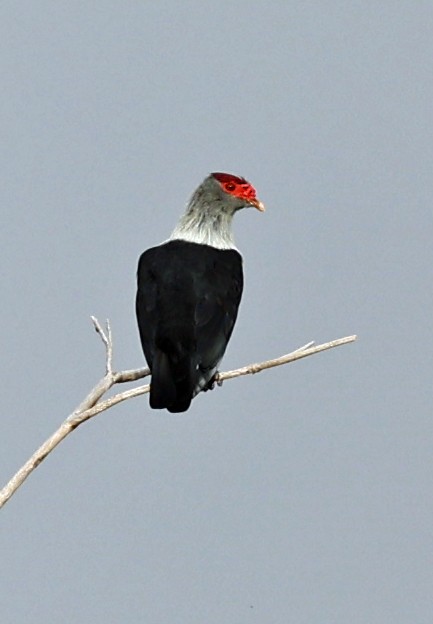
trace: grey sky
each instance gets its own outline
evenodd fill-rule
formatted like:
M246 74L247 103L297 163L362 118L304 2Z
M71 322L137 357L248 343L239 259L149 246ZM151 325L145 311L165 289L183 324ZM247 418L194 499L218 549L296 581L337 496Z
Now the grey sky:
M1 512L0 548L2 555L0 618L2 624L32 622L264 624L430 624L433 611L432 292L433 5L428 2L174 2L27 2L4 2L0 10L2 262L0 474L4 483L84 396L104 372L103 349L91 329L89 314L112 319L117 369L143 365L134 315L135 270L139 253L168 236L192 191L211 170L231 171L250 179L268 210L264 215L249 210L236 216L236 241L244 256L246 285L237 326L222 368L227 369L283 354L313 339L320 342L357 332L358 343L253 377L238 380L196 399L187 414L150 413L147 397L133 400L85 424L52 454Z

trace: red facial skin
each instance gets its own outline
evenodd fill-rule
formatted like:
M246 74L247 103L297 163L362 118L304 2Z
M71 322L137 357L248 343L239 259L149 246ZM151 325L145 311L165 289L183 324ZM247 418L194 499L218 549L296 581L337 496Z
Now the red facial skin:
M238 177L231 174L215 172L211 175L218 181L225 192L239 198L244 199L259 210L264 212L264 205L256 198L256 192L253 186L243 178Z

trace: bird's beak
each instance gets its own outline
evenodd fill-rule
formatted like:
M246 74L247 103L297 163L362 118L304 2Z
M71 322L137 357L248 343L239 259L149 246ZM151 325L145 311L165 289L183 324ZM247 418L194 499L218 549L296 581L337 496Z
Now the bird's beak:
M263 203L260 200L256 199L252 199L254 200L250 200L249 203L252 207L253 206L261 212L263 212L265 211L265 207Z

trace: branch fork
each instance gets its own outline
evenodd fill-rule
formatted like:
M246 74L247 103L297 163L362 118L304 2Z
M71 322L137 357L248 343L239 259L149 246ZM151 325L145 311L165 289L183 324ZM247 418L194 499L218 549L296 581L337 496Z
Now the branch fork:
M108 319L104 329L97 318L92 315L91 319L94 327L105 347L105 374L88 395L60 426L35 452L8 482L0 492L0 508L7 502L27 478L57 445L79 425L100 413L126 400L148 393L150 389L150 384L142 385L114 395L102 401L100 401L110 388L117 384L133 382L151 375L149 368L144 368L114 372L113 367L113 344L111 327ZM223 381L250 374L255 374L264 370L292 362L317 353L355 341L357 336L353 335L315 346L315 342L310 342L290 353L277 358L258 363L248 365L235 370L219 373L216 380L217 385L222 385Z

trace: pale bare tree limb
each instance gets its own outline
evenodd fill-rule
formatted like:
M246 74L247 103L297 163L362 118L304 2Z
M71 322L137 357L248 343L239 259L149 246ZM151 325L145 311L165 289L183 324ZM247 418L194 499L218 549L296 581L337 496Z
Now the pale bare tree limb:
M105 346L106 350L106 374L112 374L113 347L112 340L112 336L110 323L108 319L106 321L106 334L96 317L90 316L96 331L100 336Z
M110 388L117 384L135 381L149 376L150 372L148 368L143 368L118 372L113 372L113 345L111 328L108 319L104 329L96 318L92 316L92 322L105 347L106 355L106 372L104 376L74 411L60 426L35 452L10 480L0 492L0 508L4 505L34 470L58 444L78 426L96 415L128 399L148 393L150 389L150 384L143 385L117 394L101 401L102 398ZM217 381L218 385L222 385L223 381L250 374L255 374L264 370L292 362L329 349L353 342L358 338L354 335L314 346L314 342L310 342L290 353L277 358L250 365L231 371L219 373Z

